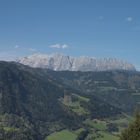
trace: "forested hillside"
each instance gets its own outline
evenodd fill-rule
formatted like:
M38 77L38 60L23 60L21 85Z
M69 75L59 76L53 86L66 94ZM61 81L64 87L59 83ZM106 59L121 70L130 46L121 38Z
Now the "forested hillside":
M12 62L0 62L0 139L7 140L40 140L49 139L54 133L59 132L71 134L75 138L79 138L83 136L88 140L88 138L93 137L97 138L102 136L117 137L111 132L121 130L122 128L127 126L127 122L123 123L116 120L122 119L123 120L122 116L129 119L126 114L131 112L139 102L139 97L139 92L140 74L136 72L119 71L109 72L70 72L66 71L62 72L56 72L45 69L37 69L22 65L18 63ZM116 122L112 119L115 118Z
M140 74L139 72L125 71L114 71L94 72L73 72L65 71L61 72L50 71L46 72L53 77L53 78L67 86L75 89L79 91L81 95L88 96L95 96L104 101L118 108L119 108L128 113L133 112L137 105L138 106L139 106L140 100Z

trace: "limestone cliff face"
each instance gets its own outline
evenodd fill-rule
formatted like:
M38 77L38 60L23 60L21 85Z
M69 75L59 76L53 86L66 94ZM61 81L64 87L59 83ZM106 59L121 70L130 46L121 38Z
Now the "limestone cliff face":
M131 64L122 60L119 60L115 58L98 58L85 56L75 57L70 56L62 54L57 53L48 55L49 54L42 54L39 53L35 54L25 57L18 59L18 62L32 67L36 67L45 68L57 71L62 71L66 70L73 71L99 71L116 70L125 70L134 71L136 70L134 66L134 65Z

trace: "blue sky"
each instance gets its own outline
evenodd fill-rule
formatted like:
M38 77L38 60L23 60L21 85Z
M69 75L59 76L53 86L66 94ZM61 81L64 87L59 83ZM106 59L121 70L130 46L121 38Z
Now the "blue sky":
M49 53L58 52L63 53L74 56L85 55L97 57L113 57L126 60L134 64L140 70L140 13L140 0L0 0L0 59L11 60L21 56L25 56L30 54L39 52L44 53Z

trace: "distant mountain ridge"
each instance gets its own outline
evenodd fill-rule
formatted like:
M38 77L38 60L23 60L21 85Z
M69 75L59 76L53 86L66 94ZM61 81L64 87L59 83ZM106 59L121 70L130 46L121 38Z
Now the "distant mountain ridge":
M100 71L117 70L125 70L134 71L136 70L134 65L129 63L122 60L119 60L115 58L98 58L85 56L75 57L70 56L58 53L50 54L51 55L45 54L38 53L25 57L21 58L17 60L20 63L33 67L45 68L57 71L66 71L64 70L73 71Z

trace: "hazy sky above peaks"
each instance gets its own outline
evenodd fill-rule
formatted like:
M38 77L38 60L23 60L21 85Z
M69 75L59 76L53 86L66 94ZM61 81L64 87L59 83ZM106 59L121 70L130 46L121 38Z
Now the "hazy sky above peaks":
M49 53L58 52L74 56L85 55L97 57L114 57L125 60L132 63L140 70L140 0L0 0L0 60L12 60L16 58L39 52L44 53Z

